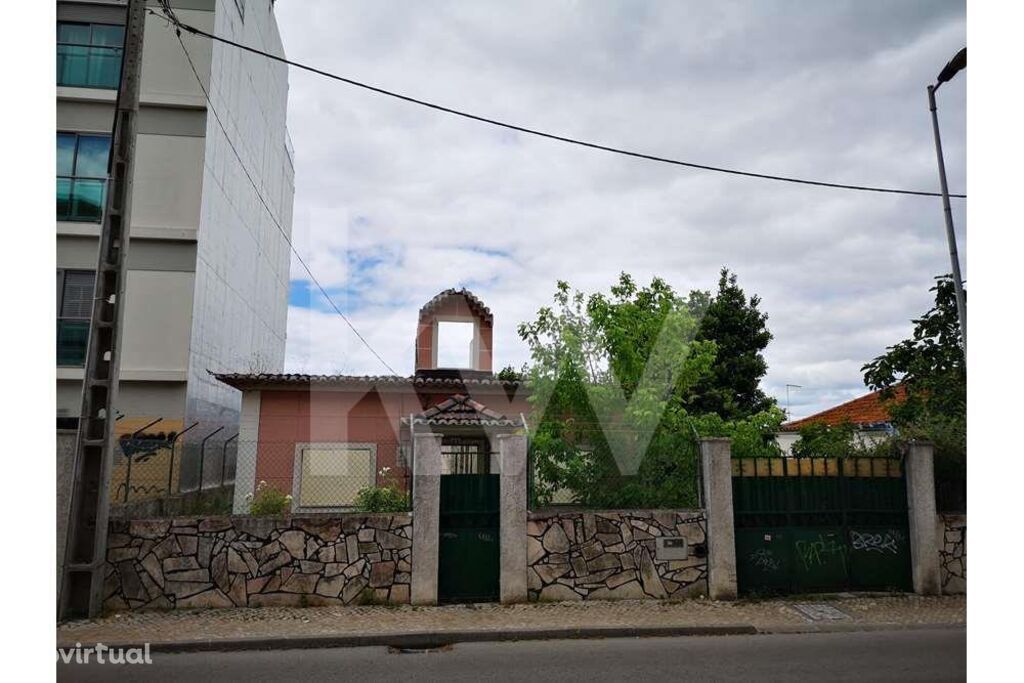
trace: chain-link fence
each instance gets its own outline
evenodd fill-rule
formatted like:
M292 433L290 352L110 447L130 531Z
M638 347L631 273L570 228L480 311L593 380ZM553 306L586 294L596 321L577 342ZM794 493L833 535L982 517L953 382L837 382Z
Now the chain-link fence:
M110 483L110 498L112 506L137 506L143 511L179 510L181 506L157 507L143 504L185 497L207 501L197 511L206 513L261 514L333 512L350 510L393 511L409 509L411 486L411 454L408 444L397 442L244 442L230 434L219 440L224 430L197 428L195 438L184 440L179 432L126 435L119 439Z

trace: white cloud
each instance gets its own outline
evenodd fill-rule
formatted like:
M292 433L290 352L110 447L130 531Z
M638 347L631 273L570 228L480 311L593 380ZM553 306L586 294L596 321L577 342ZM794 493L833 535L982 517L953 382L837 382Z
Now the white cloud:
M295 244L325 287L345 290L338 303L352 307L351 320L396 371L411 372L417 309L443 288L467 284L495 311L496 367L527 360L514 328L549 301L558 277L588 291L607 288L624 269L642 280L659 274L681 291L714 288L721 265L734 268L747 292L760 294L774 334L765 388L783 401L787 382L805 386L790 397L795 415L805 414L864 392L859 367L910 331L909 319L928 309L930 278L949 269L939 200L826 190L731 177L619 157L486 126L389 99L292 69L288 122L296 151ZM275 7L288 57L413 96L561 134L697 162L837 181L934 190L938 186L924 87L966 39L963 3L538 2L411 3L281 0ZM288 367L315 371L386 372L337 316L293 307L289 313ZM965 188L965 88L959 79L939 92L946 157L952 189ZM955 216L964 258L964 202L955 202Z

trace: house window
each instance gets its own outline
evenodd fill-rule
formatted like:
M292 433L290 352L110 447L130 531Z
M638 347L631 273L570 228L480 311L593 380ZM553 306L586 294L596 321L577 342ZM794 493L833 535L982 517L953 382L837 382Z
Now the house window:
M57 85L92 88L117 89L119 85L124 38L124 27L116 25L64 22L57 22Z
M84 366L88 339L95 281L94 271L57 270L57 366L79 367Z
M294 503L299 510L326 510L354 506L359 490L376 484L376 444L319 443L315 444L300 444L297 448L296 476L297 492Z
M110 150L110 135L93 135L59 132L57 136L57 198L56 202L57 220L70 221L100 222L103 210L108 161Z

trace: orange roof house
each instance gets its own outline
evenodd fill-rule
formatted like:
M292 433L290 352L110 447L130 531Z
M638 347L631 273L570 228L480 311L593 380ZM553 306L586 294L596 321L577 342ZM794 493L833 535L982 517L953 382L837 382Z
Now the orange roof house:
M824 424L830 426L837 426L846 422L863 429L888 427L891 421L889 410L889 403L900 403L905 400L906 392L904 386L897 386L893 399L889 400L882 399L881 391L876 391L804 418L784 423L781 427L782 432L796 432L802 427L812 424Z

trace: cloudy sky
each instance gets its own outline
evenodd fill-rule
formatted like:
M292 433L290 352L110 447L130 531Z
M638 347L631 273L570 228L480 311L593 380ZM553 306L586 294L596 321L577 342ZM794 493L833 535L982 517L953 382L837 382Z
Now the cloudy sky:
M715 287L720 266L733 268L747 292L761 295L773 334L764 389L786 405L786 383L803 385L790 393L793 416L803 416L865 392L859 367L911 331L910 318L929 308L932 277L949 270L940 199L839 191L740 178L642 161L531 137L403 103L293 69L290 75L289 126L296 154L295 243L317 277L376 350L399 374L411 373L416 310L445 287L469 286L495 312L495 367L522 364L528 355L514 328L550 301L557 278L589 292L606 289L623 270L643 281L659 274L681 292ZM424 2L278 0L276 14L289 58L418 98L566 136L706 164L831 181L937 191L938 187L925 87L966 40L964 3L939 1L719 2L648 1ZM299 264L293 263L286 367L295 372L388 373L310 286ZM950 190L965 189L966 71L938 93ZM962 261L966 258L964 200L953 200Z

